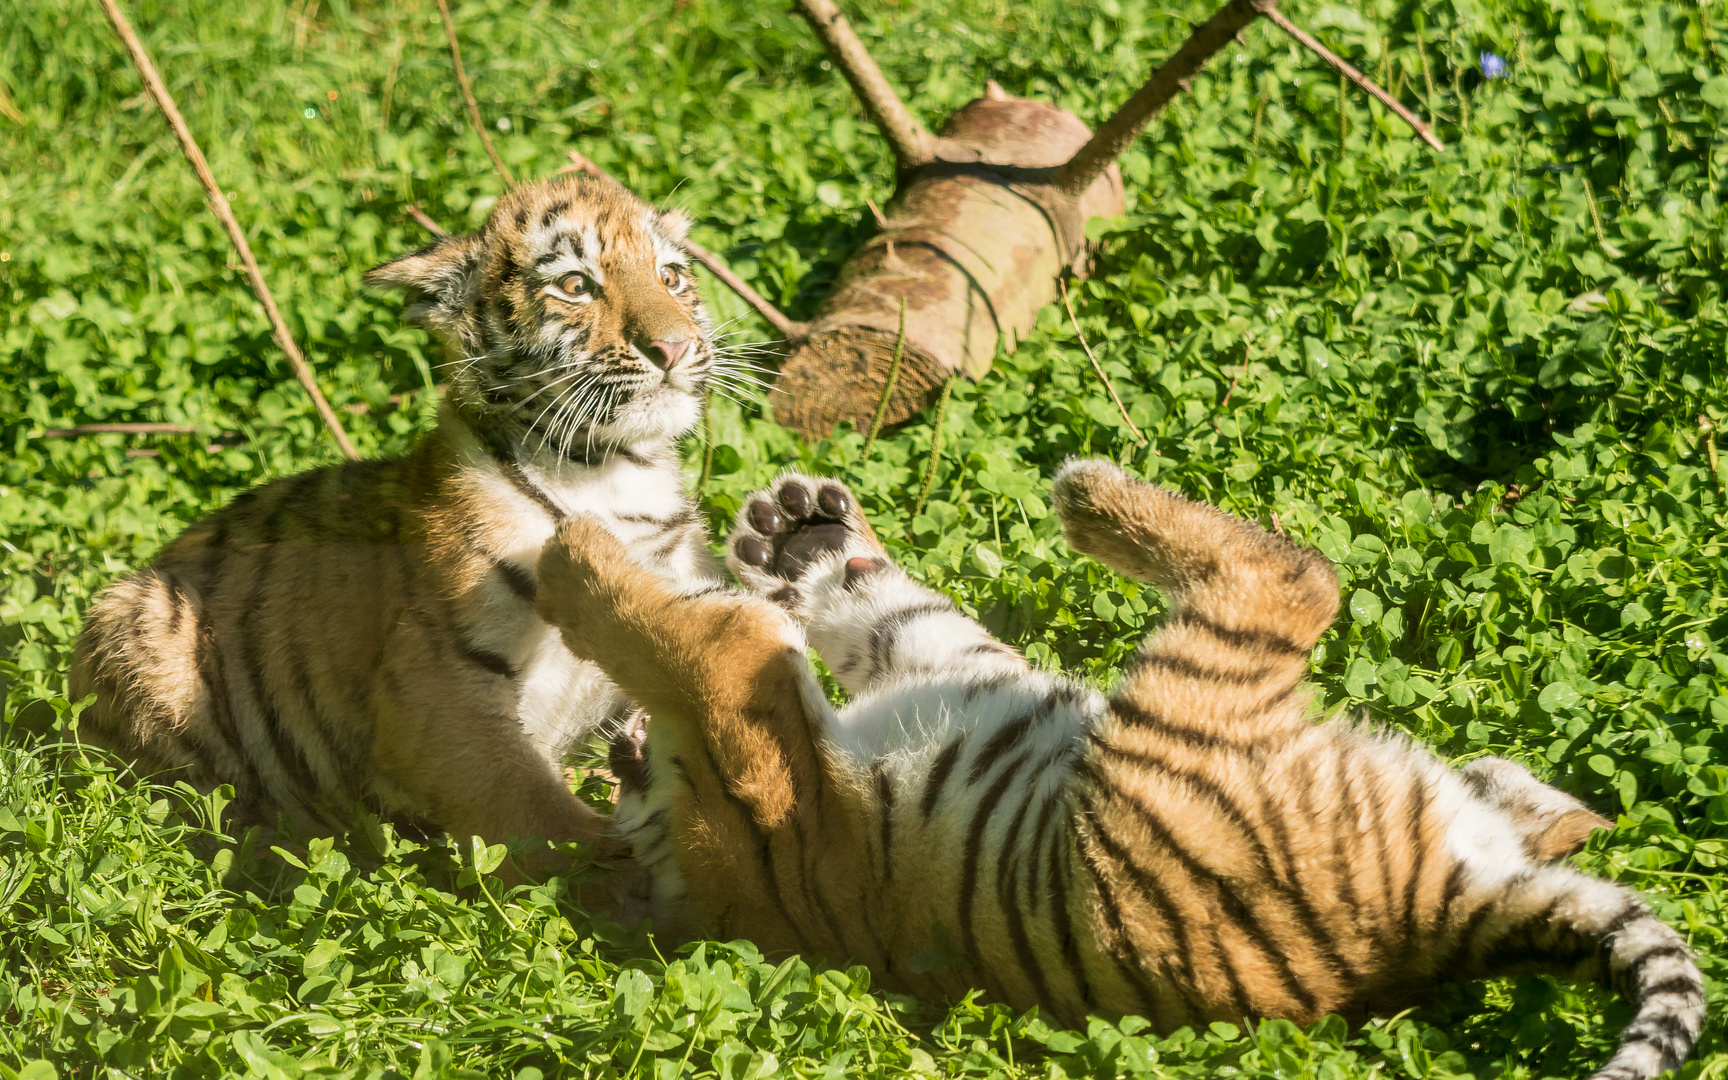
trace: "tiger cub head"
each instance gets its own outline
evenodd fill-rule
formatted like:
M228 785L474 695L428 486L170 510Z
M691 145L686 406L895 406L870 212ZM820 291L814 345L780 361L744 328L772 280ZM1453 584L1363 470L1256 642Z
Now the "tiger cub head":
M703 390L716 360L713 324L699 297L684 242L689 223L680 211L658 212L616 184L583 176L563 176L524 186L499 199L480 232L447 238L367 272L365 282L374 288L406 290L408 318L435 332L450 353L451 396L465 411L536 452L543 447L567 454L669 438L691 428L699 416Z

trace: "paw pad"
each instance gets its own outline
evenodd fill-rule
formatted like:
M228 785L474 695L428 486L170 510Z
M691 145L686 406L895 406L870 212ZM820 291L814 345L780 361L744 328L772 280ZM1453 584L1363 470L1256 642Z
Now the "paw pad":
M770 488L751 496L741 513L730 546L737 567L785 581L797 581L811 564L826 555L857 549L860 539L870 551L880 550L849 493L842 484L789 474ZM851 584L855 576L848 563L847 582Z

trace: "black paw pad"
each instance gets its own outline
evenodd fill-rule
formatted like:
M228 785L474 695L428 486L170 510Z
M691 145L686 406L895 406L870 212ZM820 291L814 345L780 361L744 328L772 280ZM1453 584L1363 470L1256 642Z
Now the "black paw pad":
M835 519L843 519L851 512L852 504L850 496L843 488L832 484L823 486L817 498L818 506L823 515Z
M773 558L773 550L767 542L753 538L745 538L737 543L736 552L739 560L745 564L759 569L767 567Z
M801 520L809 515L811 503L809 494L800 483L786 483L780 493L779 500L787 515L794 520Z
M785 520L772 504L765 500L758 499L751 502L748 513L749 522L757 531L766 535L772 535L784 531L786 524Z
M806 527L788 536L776 561L776 571L789 580L797 580L810 563L826 554L844 549L849 539L849 530L842 524L821 524Z

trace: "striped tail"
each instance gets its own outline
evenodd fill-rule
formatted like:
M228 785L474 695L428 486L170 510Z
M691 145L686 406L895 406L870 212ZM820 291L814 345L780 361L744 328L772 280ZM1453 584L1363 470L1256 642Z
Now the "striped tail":
M1461 905L1457 927L1463 970L1478 977L1546 972L1602 982L1634 1005L1635 1013L1611 1059L1592 1075L1592 1080L1647 1080L1679 1066L1691 1053L1706 1017L1702 977L1684 940L1627 888L1558 866L1546 866L1512 878L1495 896L1476 906Z

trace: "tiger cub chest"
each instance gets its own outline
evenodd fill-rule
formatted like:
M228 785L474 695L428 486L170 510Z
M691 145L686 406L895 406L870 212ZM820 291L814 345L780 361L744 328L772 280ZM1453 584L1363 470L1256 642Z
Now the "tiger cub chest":
M469 549L491 565L464 598L465 640L501 660L509 675L506 704L537 748L550 760L559 760L593 731L627 707L627 701L595 665L576 659L564 646L558 632L535 615L534 601L538 588L535 569L542 548L564 518L580 515L596 517L647 565L682 587L720 578L696 510L684 494L680 476L671 462L640 462L620 455L597 467L565 462L540 467L476 468L465 480L462 502L475 513L468 524Z

